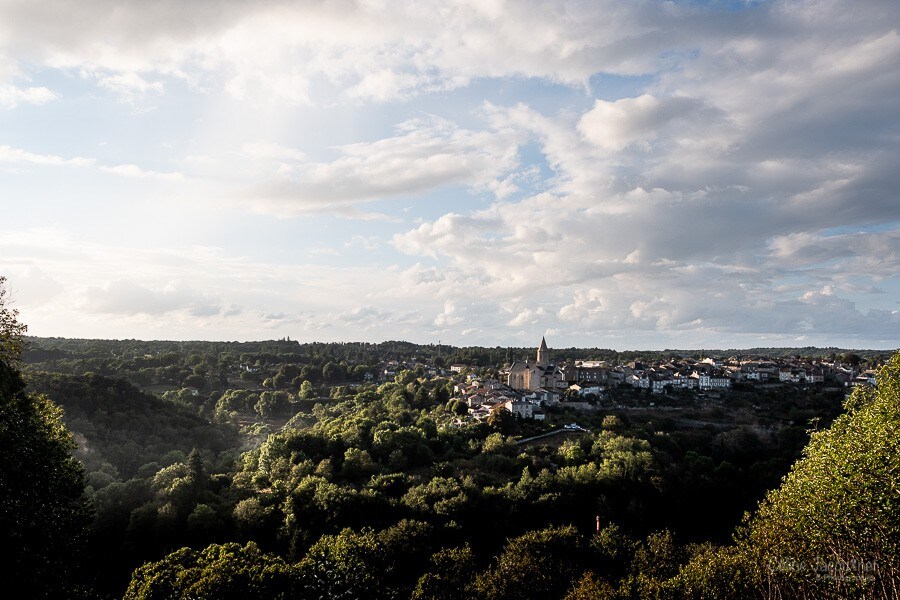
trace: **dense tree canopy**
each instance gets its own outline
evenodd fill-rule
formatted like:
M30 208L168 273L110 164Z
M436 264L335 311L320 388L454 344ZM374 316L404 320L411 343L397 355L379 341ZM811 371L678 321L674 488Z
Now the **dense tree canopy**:
M896 354L878 373L878 389L858 387L847 402L848 412L837 419L829 429L814 433L802 459L796 463L780 488L770 493L751 523L747 545L755 554L767 582L784 594L823 597L886 597L895 595L900 587L900 354Z
M0 567L0 578L11 588L22 585L21 595L34 598L76 597L84 591L79 585L78 558L84 541L89 512L85 497L82 465L73 458L74 441L62 422L62 411L45 396L25 393L25 384L12 362L16 360L23 328L17 322L15 313L4 306L3 278L0 278L0 543L8 554Z
M200 552L185 548L170 554L160 561L147 564L135 571L123 600L186 600L198 598L214 598L220 600L284 600L297 597L299 582L295 569L279 557L261 552L255 544L251 542L243 546L235 543L209 546Z

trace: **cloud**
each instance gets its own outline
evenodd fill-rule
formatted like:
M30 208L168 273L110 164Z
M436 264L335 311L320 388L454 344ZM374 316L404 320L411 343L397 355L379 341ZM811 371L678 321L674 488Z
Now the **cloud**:
M243 144L242 150L245 154L256 159L283 161L288 162L300 162L305 160L306 156L302 151L275 143L257 142Z
M3 144L0 148L0 163L19 164L30 164L42 166L68 166L86 168L95 168L102 172L128 178L151 179L156 179L172 181L184 181L184 175L178 172L159 172L145 169L135 164L106 165L98 164L96 159L77 156L70 158L49 154L38 154L19 148L14 148Z
M566 322L577 323L587 326L594 326L601 325L603 319L610 319L606 309L602 291L595 288L585 290L580 289L575 292L572 302L563 306L559 311L559 318Z
M85 309L92 312L132 315L140 314L160 315L177 310L186 310L192 316L199 317L216 315L220 312L220 306L217 301L178 282L171 282L161 289L151 289L128 280L116 280L99 287L88 287L85 294Z
M148 254L126 250L121 261L89 244L69 244L74 258L61 258L55 241L45 240L53 261L28 263L28 252L0 253L18 268L37 267L76 295L133 316L166 309L170 318L196 310L225 332L241 326L294 327L313 332L407 332L443 335L464 330L489 343L493 334L515 337L549 329L570 336L600 335L612 340L741 340L846 339L895 340L900 236L897 100L900 95L900 3L883 1L797 0L747 4L638 2L423 2L412 5L348 1L299 5L286 2L119 3L113 12L97 0L73 6L63 2L7 3L0 7L0 107L51 99L50 77L81 77L77 85L133 103L190 97L204 109L185 118L218 119L248 102L254 109L245 130L209 132L209 121L196 127L206 143L183 139L184 162L184 173L150 169L151 162L129 157L116 164L75 156L75 150L33 151L0 145L0 163L87 168L128 178L194 179L202 170L208 204L235 196L258 212L317 219L326 214L381 220L368 230L353 222L342 239L310 241L310 246L374 250L365 262L352 267L277 264L209 250ZM404 197L402 217L361 212L366 203ZM444 204L416 201L437 191L458 193L463 201ZM342 142L331 148L316 147L321 130ZM216 305L243 307L226 324ZM63 266L87 273L84 284L72 283ZM191 297L190 290L210 290L214 303ZM169 281L191 282L189 288L167 288ZM134 264L151 265L137 278ZM33 83L25 74L51 76ZM364 251L344 251L346 261Z
M41 165L61 166L66 165L82 167L87 166L91 166L95 163L94 159L81 157L65 158L54 155L45 155L33 153L19 148L14 148L3 144L0 148L0 162L16 164L19 163L27 163Z
M422 194L444 186L463 185L478 190L490 189L517 165L517 151L521 135L506 131L474 131L460 128L449 121L431 118L406 121L397 127L396 135L371 142L363 142L335 148L342 156L330 162L307 162L299 155L279 154L279 158L292 159L285 162L279 161L272 182L244 192L245 197L261 210L298 213L329 209L339 206L389 197Z
M539 193L510 198L465 215L450 211L393 237L394 247L412 256L444 263L454 285L417 284L452 302L465 290L518 308L508 324L529 324L534 305L550 308L543 324L573 335L581 328L596 332L655 332L667 336L713 336L779 333L808 336L861 336L883 340L898 327L895 309L881 292L898 289L896 274L900 205L895 201L900 178L888 164L900 151L892 123L900 76L887 62L900 59L896 36L881 18L855 13L836 37L827 26L845 12L838 2L815 3L823 14L803 3L775 3L726 18L734 29L721 37L704 30L693 53L679 58L680 68L662 72L644 93L616 100L599 99L582 113L544 114L524 104L489 107L494 123L529 131L553 172ZM883 3L874 3L876 14L895 10Z
M284 335L321 340L325 330L331 339L358 339L363 332L371 339L387 339L393 333L411 338L423 329L423 307L410 306L406 298L390 296L399 286L397 271L360 266L341 267L312 264L269 264L213 247L189 246L143 249L94 240L60 229L0 231L0 253L12 289L20 290L22 316L34 335L57 335L65 327L71 337L141 337L153 339L258 339L263 329L279 330ZM369 293L383 290L387 295L367 297Z
M640 74L655 71L663 61L659 54L672 44L686 43L677 26L691 11L653 3L622 4L611 0L592 3L497 2L492 8L465 0L453 2L426 1L414 4L354 2L298 4L271 0L251 3L237 1L145 4L131 1L118 3L115 12L99 1L80 2L77 10L66 2L6 3L0 11L6 48L17 59L97 76L98 84L131 101L136 95L160 93L151 75L175 76L193 82L224 80L223 87L236 96L257 101L277 100L303 104L315 100L317 86L336 85L345 99L381 102L458 88L476 78L511 76L539 77L581 86L597 71L620 74Z
M434 325L439 328L455 327L461 324L466 319L463 315L459 313L455 302L449 300L444 302L444 310L434 318Z
M508 326L516 327L520 327L524 325L539 326L546 321L546 311L542 306L535 309L524 307L516 311L514 317L507 322Z
M895 277L900 270L900 225L884 231L828 234L817 232L800 232L775 237L769 243L771 265L776 268L803 270L807 273L818 273L822 276L839 276L843 274L862 274L877 281Z
M344 326L363 331L379 330L383 331L397 326L421 323L421 318L418 312L414 310L401 311L387 310L371 305L358 306L350 310L327 316L325 322L338 323Z
M12 269L7 265L4 275L10 275L14 280L7 288L12 303L19 303L30 306L41 306L49 303L64 293L64 287L60 281L49 275L42 268L32 265L24 265L20 268Z
M43 86L37 87L29 87L23 88L14 86L10 84L0 85L0 107L10 109L16 108L20 104L24 104L41 105L58 99L60 95Z
M630 146L636 146L640 149L649 150L650 146L662 139L680 146L696 147L700 146L706 148L718 144L724 145L722 131L717 135L714 129L727 130L729 125L723 122L722 111L706 106L702 100L678 96L659 99L647 93L635 98L625 98L612 102L597 100L593 108L582 116L578 125L579 132L591 143L608 151L621 151Z
M358 246L367 251L374 251L379 249L381 245L380 240L375 236L368 236L354 235L349 241L345 243L345 247L349 247Z
M878 72L890 79L899 37L888 25L897 21L897 7L875 0L857 3L857 14L850 15L839 0L775 2L729 11L670 3L605 0L588 3L524 1L491 3L490 7L466 0L420 2L415 5L353 1L297 4L276 0L173 3L118 2L115 12L98 0L73 5L59 0L39 3L11 2L0 8L5 52L10 62L76 71L126 100L164 92L163 78L173 78L263 104L280 101L297 104L368 101L383 102L457 89L477 79L526 76L583 88L596 73L625 76L663 74L663 88L691 88L688 97L705 98L710 90L722 95L724 111L752 102L758 115L772 108L795 106L806 96L802 88L840 79L853 90L861 72Z
M124 177L143 179L151 178L172 181L180 181L184 180L184 175L178 172L170 172L166 173L143 169L142 167L132 164L123 164L112 166L103 166L99 167L100 170L109 173Z
M96 78L100 87L112 92L120 101L135 105L149 97L161 95L164 90L164 84L159 81L148 81L137 73L131 72L104 74L95 74Z

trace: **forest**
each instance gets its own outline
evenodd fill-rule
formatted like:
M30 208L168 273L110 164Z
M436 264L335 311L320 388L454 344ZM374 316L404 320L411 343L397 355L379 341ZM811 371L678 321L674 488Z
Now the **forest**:
M28 337L14 310L4 306L0 288L0 532L15 558L4 562L2 575L26 598L165 598L792 598L897 597L900 558L900 356L856 351L862 360L881 364L877 387L858 387L848 396L816 386L736 393L712 408L690 407L693 418L672 418L663 410L600 409L587 413L548 409L545 423L525 422L499 410L483 422L460 424L452 397L456 380L441 368L461 361L487 377L528 349L422 346L399 341L380 344L301 344L288 340L248 343L108 341ZM604 360L632 360L641 356L594 349L579 352ZM554 436L527 441L573 421L580 426ZM393 378L382 376L385 362L399 365ZM835 353L838 349L800 349L794 354ZM756 406L757 412L736 409L730 402Z

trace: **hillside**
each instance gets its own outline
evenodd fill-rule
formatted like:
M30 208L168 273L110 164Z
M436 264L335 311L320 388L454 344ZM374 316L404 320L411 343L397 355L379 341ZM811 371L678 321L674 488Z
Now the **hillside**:
M734 582L737 598L763 583L746 546L727 546L745 513L754 509L791 469L808 440L810 423L824 430L841 411L842 393L820 385L769 384L758 389L746 386L706 398L676 393L651 396L626 386L586 412L548 405L543 422L517 418L498 409L485 420L461 420L454 391L468 376L440 369L442 352L407 344L306 346L286 341L249 345L159 342L38 341L31 337L26 370L29 389L61 405L85 471L85 490L94 510L87 544L88 584L100 596L136 598L235 595L242 597L365 597L370 598L521 597L540 589L546 597L639 597L679 597L693 577L703 589L718 589L712 575ZM583 428L575 433L516 443L574 422ZM381 381L353 383L347 379L378 369ZM130 381L147 368L145 391ZM715 573L698 576L699 561L708 561ZM383 377L384 365L397 370L392 378ZM182 378L195 377L196 387L185 387ZM464 351L446 348L447 360ZM756 575L737 578L730 568ZM479 371L490 378L496 365Z

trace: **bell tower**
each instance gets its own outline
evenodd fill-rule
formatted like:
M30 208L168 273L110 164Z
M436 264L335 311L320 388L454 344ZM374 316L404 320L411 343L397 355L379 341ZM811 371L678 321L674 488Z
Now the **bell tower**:
M537 351L536 365L542 367L547 367L550 363L549 351L545 340L543 336L542 338L540 346Z

